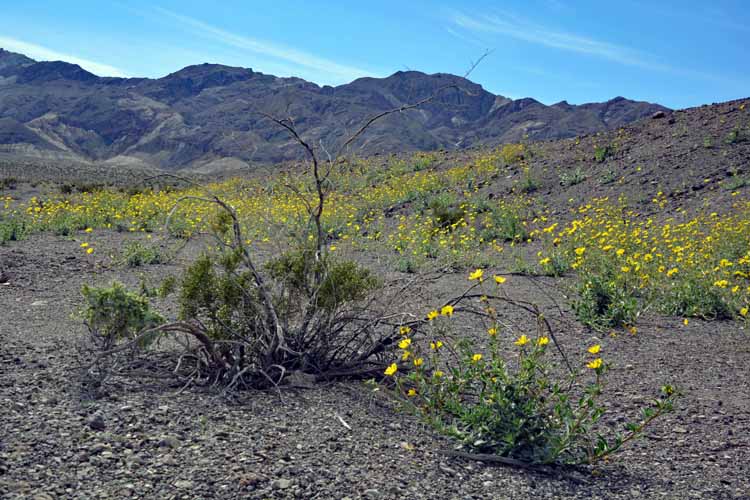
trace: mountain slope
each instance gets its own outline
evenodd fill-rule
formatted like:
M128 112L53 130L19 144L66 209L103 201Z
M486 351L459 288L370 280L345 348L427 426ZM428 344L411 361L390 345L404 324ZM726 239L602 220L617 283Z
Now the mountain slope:
M235 159L244 162L275 162L299 157L299 150L286 135L260 113L292 118L302 135L333 150L371 114L421 100L450 83L460 88L443 90L437 99L419 109L393 115L376 124L353 147L364 154L410 150L455 149L479 144L513 141L527 135L533 139L560 138L615 128L667 108L617 97L609 102L572 106L564 102L549 107L532 99L513 100L487 92L479 85L458 76L446 74L429 75L415 71L398 72L386 78L362 78L338 87L321 86L296 78L281 78L247 69L211 64L190 66L159 79L133 78L101 78L73 64L62 62L40 62L0 49L0 152L90 162L138 165L172 169L191 167L209 169L212 163Z

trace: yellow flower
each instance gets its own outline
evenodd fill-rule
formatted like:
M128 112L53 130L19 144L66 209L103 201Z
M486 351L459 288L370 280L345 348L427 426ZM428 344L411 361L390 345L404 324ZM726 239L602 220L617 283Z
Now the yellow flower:
M454 307L450 305L447 305L441 308L441 314L448 317L452 316L454 311Z
M720 288L726 288L728 285L728 281L726 280L719 280L715 282L714 283L713 285Z
M437 310L433 310L428 313L427 318L430 321L438 317L439 315L439 314Z
M88 249L87 247L86 253L88 254L92 254L94 251L94 249L90 247Z
M423 358L419 357L421 358L415 358L413 362L416 367L423 365Z
M404 361L407 361L409 358L411 354L409 351L404 351L401 358L403 362Z
M85 242L83 243L81 243L80 246L82 248L87 248L89 245L89 243Z
M528 337L524 334L523 333L514 343L515 345L522 346L526 345L529 341Z
M549 257L545 257L539 261L539 264L543 266L548 264L552 261L551 260Z
M490 336L495 336L497 333L497 329L494 327L492 327L488 329L487 332Z
M586 366L591 369L597 369L601 367L603 363L602 358L598 358L588 363L587 364Z
M438 341L430 343L430 347L432 350L436 350L440 349L444 345L442 341L438 340Z
M497 285L498 284L502 284L506 282L506 278L495 274L494 279Z
M575 249L575 251L576 255L581 256L585 253L586 247L579 247Z
M93 232L93 229L91 227L88 227L85 229L85 233L89 233Z
M740 315L744 317L747 317L749 312L749 308L748 307L744 307L740 309Z
M412 388L410 389L409 389L407 394L409 397L413 397L417 395L416 389Z
M443 372L439 370L435 370L433 373L433 376L436 378L442 378L444 374Z
M600 352L601 346L598 344L597 344L588 348L588 352L592 354L596 354Z
M476 363L482 360L482 354L477 353L472 356L472 362Z
M399 348L402 349L408 349L408 348L411 344L411 339L407 338L402 340L401 340L398 345Z
M407 335L413 330L408 326L401 326L399 330L399 333L402 335Z
M389 366L388 366L384 372L385 376L391 376L395 374L397 372L398 368L397 364L395 363L394 363Z
M666 273L668 277L670 277L678 273L678 268L673 268L669 270L668 269L667 273Z
M623 273L627 273L630 272L631 268L628 266L623 266L622 265L621 270Z
M684 326L688 326L689 322L688 318L684 318L683 321Z
M539 346L544 346L548 344L550 340L549 339L547 336L543 336L538 339L536 343L538 347Z
M483 270L478 268L477 268L474 272L470 273L468 280L477 280L481 281L483 276Z
M334 251L338 248L334 245L331 245L329 248L330 251Z

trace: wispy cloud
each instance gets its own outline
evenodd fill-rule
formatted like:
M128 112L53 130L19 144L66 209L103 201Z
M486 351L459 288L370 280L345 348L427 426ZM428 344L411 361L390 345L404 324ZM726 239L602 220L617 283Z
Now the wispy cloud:
M687 77L722 84L744 85L745 82L714 73L709 73L662 63L653 55L625 46L612 43L573 33L555 30L529 21L510 13L496 13L480 16L473 16L457 11L452 11L449 18L458 28L475 33L496 34L507 36L531 43L601 58L625 65Z
M445 27L446 31L453 36L463 41L486 50L489 45L481 41L476 38L468 36L453 29L449 27Z
M360 77L373 76L372 72L356 67L337 63L328 59L275 43L257 39L233 33L201 21L160 7L155 7L157 12L174 20L189 28L195 33L233 47L283 61L296 67L314 71L318 77L328 81L322 81L319 83L345 83Z
M127 77L126 73L118 68L86 59L63 53L58 52L38 45L13 38L4 37L0 36L0 46L10 51L21 53L36 60L53 61L63 61L78 65L87 70L100 76Z
M645 55L631 48L602 41L572 33L552 30L525 20L511 14L495 14L480 16L472 16L459 12L452 12L452 22L464 29L479 32L500 34L528 42L564 50L600 57L623 64L638 66L653 69L667 69L668 67L648 60Z

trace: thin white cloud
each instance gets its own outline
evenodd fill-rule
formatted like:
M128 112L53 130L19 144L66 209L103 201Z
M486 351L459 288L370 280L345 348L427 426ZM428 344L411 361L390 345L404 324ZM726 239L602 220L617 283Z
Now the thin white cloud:
M477 39L458 32L450 27L445 27L446 31L453 36L463 41L486 50L489 45Z
M204 22L157 6L155 10L163 15L171 18L190 28L195 33L215 40L230 46L283 61L287 63L313 71L323 79L320 83L345 83L360 77L375 76L369 71L355 67L338 63L318 56L270 42L256 39L230 32Z
M0 46L10 51L21 53L36 60L51 61L63 61L78 65L90 72L100 76L128 77L123 71L115 67L59 52L34 44L13 38L4 37L0 36Z
M510 14L499 15L495 14L477 17L454 11L452 15L452 21L461 28L477 32L494 33L508 36L521 40L554 48L586 54L600 57L624 64L644 67L652 69L666 69L667 67L646 60L642 54L630 48L570 33L556 31L528 22Z
M628 47L598 40L572 33L558 31L533 23L507 12L478 16L472 16L454 10L450 16L451 21L459 28L476 33L497 34L540 45L602 58L621 64L698 79L715 83L739 85L743 86L744 82L713 73L708 73L682 67L659 63L654 56Z

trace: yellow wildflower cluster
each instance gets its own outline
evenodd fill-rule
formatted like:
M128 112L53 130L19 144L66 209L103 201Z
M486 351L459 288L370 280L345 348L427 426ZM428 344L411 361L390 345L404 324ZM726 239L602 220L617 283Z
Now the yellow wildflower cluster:
M355 160L335 166L329 180L334 189L327 195L324 220L326 231L335 242L328 248L341 251L344 247L388 249L399 255L422 260L441 256L456 262L486 252L498 254L506 241L515 242L525 241L532 230L525 219L531 200L520 197L489 201L479 188L503 171L502 152L489 152L463 165L440 169L427 168L434 160L433 155L421 153L408 160L393 161L384 167L369 160ZM162 229L170 212L170 229L174 235L189 236L217 229L219 206L197 200L209 194L223 199L236 210L249 241L258 244L269 242L308 224L307 204L314 203L316 192L307 175L273 174L251 180L233 179L207 185L206 189L196 186L130 191L107 189L78 193L58 193L32 198L24 203L15 203L9 196L3 200L0 220L13 217L22 219L31 230L56 232L67 234L87 228L106 228L129 232L148 232ZM449 209L451 218L440 217L440 207Z
M660 221L626 208L622 203L616 204L603 197L579 208L577 217L565 226L547 236L547 246L540 254L540 265L549 264L549 256L561 251L567 254L571 267L582 273L591 273L609 278L610 283L645 301L650 301L664 312L681 316L700 316L735 315L750 304L750 203L736 203L729 214L720 216L716 213L698 213L693 216L678 210L677 215ZM663 195L658 193L655 199L662 204Z

